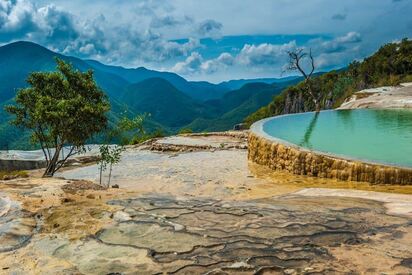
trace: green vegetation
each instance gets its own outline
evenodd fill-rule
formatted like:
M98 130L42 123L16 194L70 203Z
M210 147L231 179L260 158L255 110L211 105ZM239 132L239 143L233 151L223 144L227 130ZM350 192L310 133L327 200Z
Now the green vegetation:
M292 80L276 84L255 83L245 84L242 88L227 93L222 99L207 102L211 113L215 115L211 118L200 117L196 119L186 127L191 129L196 132L200 132L207 131L211 132L216 131L221 131L233 129L233 126L243 121L247 116L266 104L267 104L284 89L290 85L296 83L296 80Z
M141 136L146 135L144 128L144 123L146 119L150 115L146 114L142 114L144 115L139 115L131 119L127 117L121 118L115 128L109 131L108 135L107 142L111 142L116 141L123 145L133 144L135 139L137 139Z
M107 125L106 113L111 107L106 97L94 80L92 70L84 73L73 69L71 65L57 58L57 72L37 72L31 73L27 80L30 87L19 90L15 100L17 104L6 106L6 111L14 116L13 125L28 129L32 132L31 140L40 145L45 157L47 165L44 176L51 176L62 167L68 158L76 153L84 150L84 145L91 137L104 129ZM68 153L60 158L63 147L68 147Z
M165 135L178 133L181 129L189 128L195 131L215 131L232 129L234 125L240 123L251 113L270 102L274 96L286 87L298 81L294 79L281 80L273 79L263 79L256 83L251 80L239 80L228 83L214 84L206 82L190 82L177 75L172 73L151 71L144 68L128 69L112 66L108 66L95 61L84 60L55 53L34 43L26 42L17 42L0 47L0 56L3 66L0 70L0 81L4 84L0 86L0 149L40 149L40 144L30 142L31 131L18 128L9 123L12 119L11 115L4 111L3 106L15 104L16 91L28 86L26 79L31 72L55 72L55 57L72 64L74 68L83 73L93 69L95 82L106 94L110 102L111 108L107 115L109 129L114 128L123 117L133 118L146 113L150 113L152 117L147 117L144 122L145 133L134 138L127 135L125 140L112 140L119 144L138 143L151 138ZM90 138L87 143L106 143L104 132ZM274 82L278 84L264 84Z
M113 165L117 164L120 161L122 152L126 149L122 146L112 146L105 144L104 144L99 147L100 156L100 160L98 161L100 174L99 175L99 182L101 186L102 184L102 177L103 171L107 170L107 166L109 166L109 173L107 187L110 187Z
M145 134L135 136L130 142L130 143L128 144L133 145L139 144L151 139L164 137L167 136L167 133L163 132L165 131L161 129L157 129L149 133L143 133Z
M193 130L189 128L185 128L181 129L178 133L180 135L189 134L193 133Z
M179 128L186 124L190 123L195 118L199 116L206 111L204 106L175 88L172 84L165 80L160 78L153 78L128 86L121 100L128 103L129 110L130 110L136 113L150 113L152 120L160 122L164 126L168 128Z
M0 180L9 180L19 178L25 178L29 177L28 173L25 171L6 171L0 170Z
M345 99L352 95L354 92L369 88L384 86L392 86L397 85L403 82L412 82L412 42L405 39L399 43L394 43L388 44L379 49L375 54L361 62L356 61L352 63L344 70L330 72L317 77L312 78L313 89L316 93L321 95L320 100L321 109L328 109L335 108L341 105ZM268 117L282 114L314 111L316 107L311 98L304 92L306 83L302 82L294 86L287 88L268 105L261 108L246 118L245 122L249 125L258 120Z

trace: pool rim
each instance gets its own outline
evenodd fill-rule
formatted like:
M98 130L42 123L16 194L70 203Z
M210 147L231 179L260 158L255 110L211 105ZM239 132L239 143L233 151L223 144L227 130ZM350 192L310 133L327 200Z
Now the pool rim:
M361 162L368 165L381 166L391 168L397 168L412 171L412 166L405 166L388 163L378 162L368 160L354 157L326 152L307 148L276 137L270 135L263 130L263 125L269 121L274 119L278 119L283 117L296 116L306 114L314 114L317 112L313 111L311 112L307 112L288 114L284 114L282 115L269 117L258 121L254 123L250 126L250 132L258 136L266 139L272 142L278 143L286 146L291 147L300 151L307 152L319 155L337 159L350 161L355 162ZM402 108L396 109L386 109L370 108L368 109L355 109L345 110L345 111L368 110L402 110ZM330 109L332 110L323 110L319 113L340 111L342 110Z

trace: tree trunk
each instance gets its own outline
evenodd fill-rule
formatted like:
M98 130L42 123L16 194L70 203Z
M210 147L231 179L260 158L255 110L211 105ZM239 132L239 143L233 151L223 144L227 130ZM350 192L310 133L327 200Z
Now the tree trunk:
M101 163L100 168L100 173L99 184L102 185L102 176L103 168Z
M319 100L315 100L314 102L315 104L315 109L316 113L319 113L321 110L321 108Z
M53 156L53 158L49 161L45 171L43 175L44 179L46 177L53 177L55 172L56 172L57 162L59 161L59 157L61 149L61 146L57 146L55 150L56 150Z
M107 186L109 189L111 181L112 167L112 163L110 163L109 176L108 182L108 186Z

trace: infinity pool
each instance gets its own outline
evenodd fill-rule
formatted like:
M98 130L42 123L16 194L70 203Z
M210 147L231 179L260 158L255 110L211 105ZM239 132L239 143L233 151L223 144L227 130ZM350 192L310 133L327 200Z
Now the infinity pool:
M302 147L321 152L349 158L362 160L376 163L387 164L406 167L412 167L412 110L383 110L362 109L358 110L348 110L326 111L319 113L306 113L274 117L263 122L260 130L271 137L277 138Z

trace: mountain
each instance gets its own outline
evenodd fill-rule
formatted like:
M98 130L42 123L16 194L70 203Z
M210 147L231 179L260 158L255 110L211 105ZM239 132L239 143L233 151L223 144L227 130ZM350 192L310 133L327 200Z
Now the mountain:
M56 53L34 43L28 42L16 42L0 47L0 149L10 148L29 149L33 147L29 144L28 133L9 124L11 117L4 111L3 106L9 104L13 104L13 99L18 89L26 87L26 79L31 72L40 71L54 71L56 66L55 59L57 57L71 63L77 69L82 71L93 70L96 82L108 96L111 103L111 110L108 115L110 125L114 125L125 114L132 116L143 113L150 113L151 117L147 121L145 127L150 131L161 129L169 133L173 133L184 127L193 127L193 130L224 130L231 129L233 125L242 121L248 113L253 112L270 101L273 96L284 86L281 79L274 85L252 82L271 82L271 80L244 80L230 81L225 84L214 84L204 81L188 81L175 73L153 71L142 67L133 69L128 69L117 66L109 66L93 60L85 60ZM242 82L248 84L236 89L230 88L240 86Z
M162 79L166 80L179 90L196 100L202 101L219 98L226 92L230 90L228 87L217 85L207 82L190 82L175 73L154 71L141 67L133 69L124 68L119 66L109 66L93 60L87 60L86 62L95 69L116 75L123 78L131 83L137 83L147 79L154 78Z
M241 123L250 114L256 111L262 106L266 105L276 96L280 94L282 90L288 86L296 83L296 80L290 80L290 81L277 84L253 83L247 84L237 90L232 91L226 94L219 100L207 101L206 105L217 115L213 118L207 119L203 117L195 120L185 127L197 131L221 131L231 129L235 125Z
M98 84L108 93L110 97L116 98L120 97L122 92L126 86L151 78L161 78L167 80L177 88L191 97L202 101L221 97L225 92L229 91L228 88L206 82L204 84L192 83L188 81L176 74L168 72L160 72L151 70L141 67L134 69L127 69L122 67L105 65L97 61L89 60L82 60L78 58L62 55L49 50L37 44L30 42L21 41L8 44L4 46L0 47L0 64L4 70L0 70L0 80L2 84L0 88L0 102L12 98L17 88L21 88L26 86L25 80L30 72L37 71L52 71L56 68L55 59L56 57L60 58L73 64L74 67L82 71L92 69L95 74L95 78Z
M34 43L28 42L16 42L0 47L0 102L13 98L16 91L16 89L26 87L25 81L29 73L36 71L54 71L56 66L55 59L57 57L69 62L76 68L82 71L93 69L90 65L82 60L74 57L70 57L58 54ZM96 80L103 90L112 98L118 98L121 94L123 88L130 83L120 77L100 70L94 70L94 75Z
M218 86L223 87L230 90L235 90L239 89L243 86L250 83L263 83L270 84L287 82L292 81L299 79L301 79L301 77L297 76L288 76L290 77L280 78L268 78L248 79L244 79L232 80L219 83Z
M160 78L150 78L136 84L133 84L127 87L122 99L123 102L129 102L128 106L134 113L150 113L152 119L161 122L164 126L172 128L178 128L192 121L197 117L201 116L205 109L205 107L197 102L193 99L177 89L171 83L164 79Z

